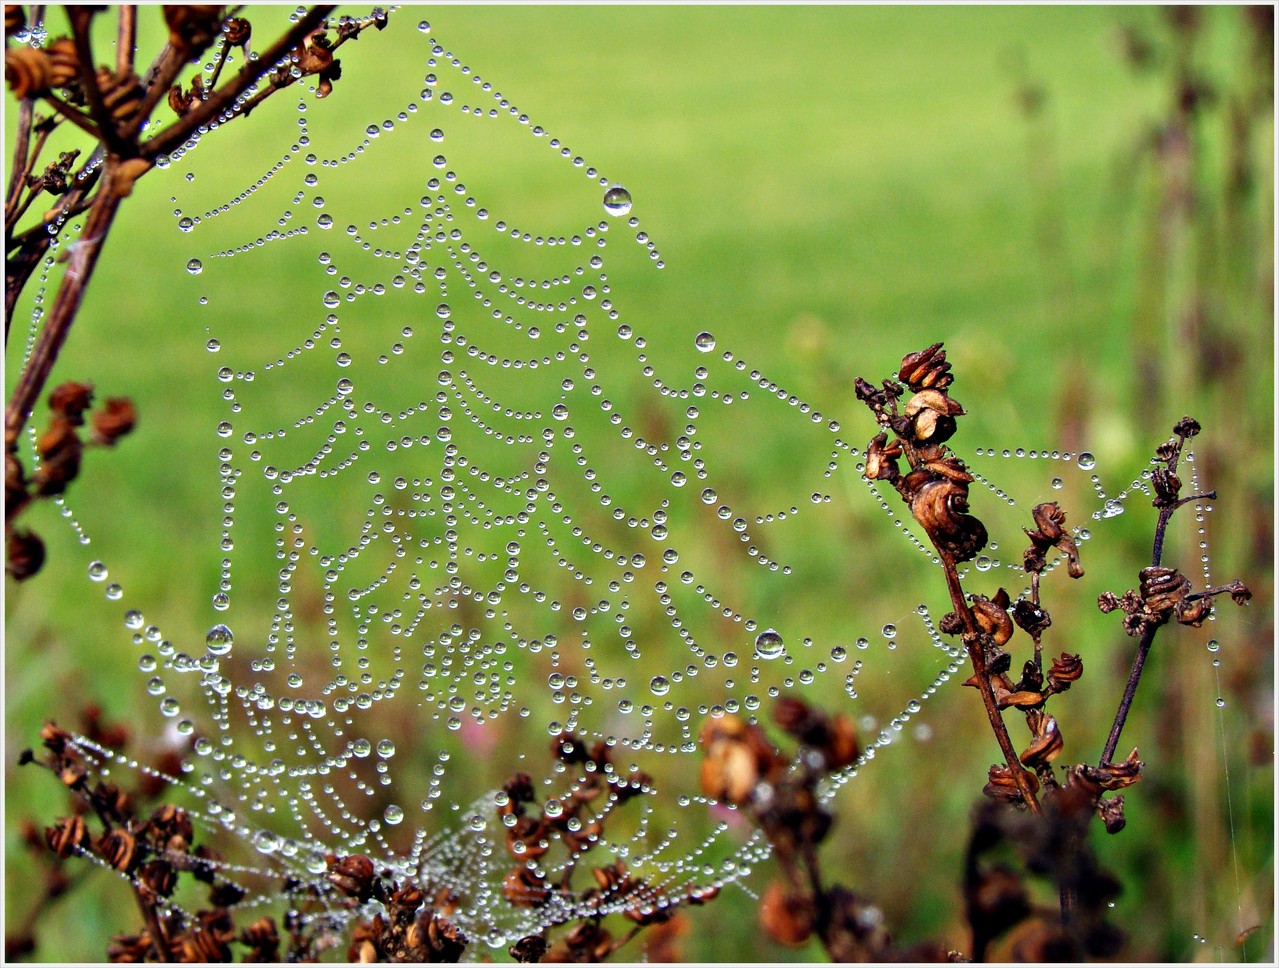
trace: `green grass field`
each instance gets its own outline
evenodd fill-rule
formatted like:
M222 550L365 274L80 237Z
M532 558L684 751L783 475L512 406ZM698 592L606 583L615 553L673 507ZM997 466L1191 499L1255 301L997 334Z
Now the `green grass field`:
M1166 202L1180 157L1150 146L1172 111L1177 39L1160 10L1137 7L449 7L393 13L393 29L343 49L343 75L331 98L308 108L312 128L379 122L424 73L415 22L428 16L436 39L557 138L625 187L666 265L659 272L635 245L608 281L656 359L689 360L692 334L701 330L842 425L844 439L863 447L874 425L852 394L853 377L882 378L910 351L944 339L966 410L955 448L1092 450L1109 489L1122 490L1184 413L1204 423L1199 468L1219 496L1208 526L1214 580L1243 576L1257 596L1204 630L1170 630L1160 640L1124 743L1140 745L1148 778L1128 793L1128 829L1101 844L1103 859L1125 885L1115 911L1131 960L1266 960L1273 956L1273 269L1273 121L1268 101L1242 157L1256 172L1251 190L1230 195L1232 101L1260 83L1246 20L1236 8L1203 8L1191 59L1215 95L1195 118L1188 167L1197 202L1183 219ZM148 174L125 206L54 378L93 381L100 396L132 396L140 425L114 452L91 453L67 501L94 537L86 550L48 505L29 515L50 548L44 573L6 588L6 919L12 933L29 908L33 863L17 836L22 817L48 824L66 808L53 780L15 763L47 717L74 726L75 710L92 701L145 737L155 710L113 604L83 577L90 556L105 558L150 619L194 635L207 628L220 557L214 426L224 412L205 341L214 333L250 358L261 357L297 301L314 300L324 285L316 267L275 248L195 280L182 271L192 249L173 224L177 171ZM827 870L880 904L895 936L967 946L958 882L968 816L997 752L975 697L951 680L920 716L932 738L894 745L841 792ZM698 574L719 577L777 623L805 624L831 636L906 620L917 602L944 600L942 581L874 506L848 465L832 487L838 531L797 521L776 542L803 575L781 593L708 543L698 551ZM1135 498L1122 518L1095 524L1084 590L1051 587L1048 649L1083 653L1087 677L1055 707L1067 739L1063 763L1096 758L1132 655L1118 622L1093 608L1099 590L1129 588L1148 558L1154 515ZM479 135L450 112L449 158L491 209L525 225L557 225L594 195L583 177L521 131ZM744 503L765 509L793 500L793 478L826 462L763 407L705 444ZM214 203L247 187L296 135L296 101L288 94L210 138L193 157L194 184ZM138 929L129 892L98 870L43 918L37 959L100 960L110 934ZM734 890L692 915L680 950L688 961L820 959L820 948L783 949L762 937L748 893ZM1046 472L1033 461L975 461L1019 499L1023 522L987 493L974 511L999 526L1005 559L1016 559L1030 504L1048 498L1088 506L1088 477L1076 473L1061 492L1042 492ZM432 173L427 145L419 158L401 149L333 202L369 220ZM938 664L903 645L884 674L888 699L865 690L863 709L886 718L904 682L926 685ZM609 388L620 410L659 420L645 383L619 362ZM244 610L271 609L273 563L236 578ZM1136 27L1155 42L1155 61L1142 71L1124 59L1123 27ZM19 372L31 294L16 313L5 360L8 382ZM1191 514L1171 545L1188 575L1199 576ZM288 414L314 392L303 382L273 387ZM500 747L476 772L492 785L512 770ZM518 724L503 726L502 742L541 753ZM192 298L212 278L225 287L203 314ZM845 698L835 678L814 691L832 709ZM544 253L511 248L533 276ZM1221 640L1220 667L1211 666L1207 639ZM418 398L436 390L429 370Z

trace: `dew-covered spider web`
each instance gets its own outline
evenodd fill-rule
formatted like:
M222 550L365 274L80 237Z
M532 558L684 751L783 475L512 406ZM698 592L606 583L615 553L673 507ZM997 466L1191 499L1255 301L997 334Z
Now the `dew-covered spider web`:
M623 859L659 904L723 885L749 886L768 844L698 789L698 732L705 719L729 713L764 718L770 699L789 694L852 705L866 734L863 759L828 784L830 797L896 742L928 738L927 701L967 664L962 648L935 628L947 608L941 586L876 607L846 607L856 589L832 587L830 612L805 625L780 606L795 587L825 580L805 542L849 534L849 517L869 518L874 531L901 531L900 550L932 556L896 495L861 479L860 449L875 427L850 394L843 414L821 413L734 350L733 325L712 312L651 334L653 319L615 280L660 275L665 263L620 172L599 171L466 65L424 24L419 28L420 70L387 84L388 110L351 127L305 92L282 123L257 125L253 175L234 192L214 194L216 129L163 160L174 218L156 229L174 265L161 271L189 294L191 330L208 351L191 391L217 396L221 418L192 431L207 449L208 519L218 521L213 571L192 567L207 612L188 628L160 628L129 589L128 568L94 552L88 576L122 612L136 662L165 720L192 745L182 778L196 823L252 846L221 873L252 888L239 908L274 905L282 883L313 885L336 926L356 914L324 881L328 855L365 853L396 875L449 891L460 903L453 918L466 936L497 947L595 909L568 893L531 909L502 903L501 886L513 863L497 809L505 776L527 770L548 807L569 780L545 753L562 733L613 749L596 857ZM1087 452L956 447L977 476L974 500L1025 508L1067 486L1084 500L1070 510L1080 542L1150 490L1144 476L1108 491ZM1013 524L969 567L1020 593L1022 537ZM782 500L751 485L752 454L781 446L796 454ZM999 477L1017 457L1035 466L1041 490L1014 502ZM534 163L513 192L483 160L505 151ZM535 186L540 178L574 183L572 206L542 206ZM566 874L573 860L550 852L529 862L551 882ZM931 656L926 675L910 675L897 659L904 650ZM416 171L409 193L384 171ZM865 375L889 375L893 360L874 360ZM632 779L646 794L621 806ZM607 910L633 907L635 898L618 895Z

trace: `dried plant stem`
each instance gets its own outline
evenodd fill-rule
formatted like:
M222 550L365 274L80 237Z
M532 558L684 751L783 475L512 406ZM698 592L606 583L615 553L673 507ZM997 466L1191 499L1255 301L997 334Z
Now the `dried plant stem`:
M158 959L162 963L171 962L175 959L169 950L167 942L153 904L147 901L140 888L135 885L134 894L150 934L153 948Z
M1041 813L1041 807L1027 780L1025 771L1009 735L995 696L978 624L966 599L960 582L954 558L934 542L941 560L953 609L960 617L964 625L963 641L973 667L975 677L992 730L1007 764L1028 809L1033 813Z
M7 405L5 422L7 442L16 440L47 381L82 302L86 287L95 267L104 241L125 196L111 186L111 164L109 160L107 181L93 202L79 240L73 247L70 261L49 316L29 359L20 376Z

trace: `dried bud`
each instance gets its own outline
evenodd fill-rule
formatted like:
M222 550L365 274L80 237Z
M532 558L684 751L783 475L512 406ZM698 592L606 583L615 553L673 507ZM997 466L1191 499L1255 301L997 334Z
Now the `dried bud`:
M1051 763L1060 753L1063 745L1063 740L1054 717L1039 710L1034 710L1027 715L1027 723L1031 730L1033 738L1031 744L1020 756L1021 762L1032 769Z
M972 474L968 472L962 461L953 455L949 455L937 460L928 460L923 463L923 468L937 476L959 483L966 484L972 483L975 479Z
M554 757L565 764L585 763L590 759L587 742L568 732L563 732L554 738L551 745L551 752Z
M782 881L774 880L769 885L760 901L759 912L761 926L770 938L784 945L799 946L807 942L813 931L814 913L809 899L795 897L788 893Z
M189 60L196 59L214 40L222 27L223 7L212 5L173 5L163 7L165 20L169 30L169 43Z
M46 553L43 541L33 532L14 529L9 535L7 545L6 572L18 581L22 581L38 573L45 561Z
M1127 823L1124 814L1124 798L1121 794L1113 797L1101 800L1097 803L1097 813L1104 823L1107 833L1115 834L1121 831Z
M949 373L950 365L945 359L945 353L941 348L943 344L939 342L924 350L909 354L903 358L897 377L915 391L931 387L944 390L953 380L953 376Z
M131 400L127 398L108 398L101 409L92 414L93 437L94 443L112 447L119 438L131 432L136 424L136 410Z
M164 860L157 859L149 862L140 868L137 875L140 886L158 897L167 897L171 895L177 884L177 873L171 864Z
M699 740L706 753L701 765L701 787L707 796L739 806L746 804L759 781L785 765L785 761L759 728L730 714L716 719L709 719L701 731Z
M130 873L137 858L137 849L136 838L129 832L121 828L114 828L103 835L96 843L96 852L109 866L124 873Z
M1054 660L1047 675L1047 680L1053 692L1060 693L1069 688L1070 684L1081 677L1083 668L1080 656L1064 653Z
M1032 516L1038 528L1034 531L1025 531L1032 544L1025 554L1025 563L1027 571L1042 571L1046 564L1043 557L1048 548L1055 547L1067 558L1068 572L1072 578L1081 578L1084 573L1074 539L1064 528L1065 513L1054 501L1037 505L1032 510Z
M939 549L951 554L957 563L974 559L987 542L987 532L980 520L968 514L967 485L943 479L929 481L922 486L911 501L912 515L927 532Z
M1084 778L1107 790L1118 790L1134 784L1139 780L1143 764L1138 758L1138 752L1135 748L1122 763L1112 763L1099 766L1085 766L1083 770Z
M50 394L48 404L54 414L63 418L73 426L81 426L84 422L83 413L91 407L93 399L93 384L68 381L57 386Z
M896 439L890 444L885 433L879 433L869 444L865 465L864 476L867 480L895 480L901 475L895 461L902 453L902 446L900 441Z
M330 854L327 859L327 880L341 892L362 901L366 901L373 897L376 872L373 862L365 855L352 855L340 858Z
M852 719L844 713L839 713L831 720L827 740L823 750L825 754L828 769L837 770L853 765L861 754L858 733Z
M516 860L526 860L535 859L543 855L549 847L548 841L549 833L544 821L521 814L514 825L507 828L506 839L507 850Z
M1139 571L1139 591L1146 611L1150 613L1152 618L1158 617L1162 621L1166 621L1168 614L1191 591L1191 583L1174 568L1163 566L1150 566Z
M87 849L89 845L89 834L84 819L78 815L61 819L45 830L45 843L60 858L66 858L74 851Z
M251 24L248 20L240 18L228 18L223 25L223 40L229 46L239 46L247 48L251 35L252 29Z
M24 46L5 51L5 75L6 81L14 97L19 100L38 97L49 92L51 85L52 64L45 50Z
M459 960L467 945L467 939L457 926L435 911L428 910L422 912L412 926L417 928L419 938L423 938L429 961L436 963L455 963Z
M141 105L145 95L145 90L138 75L132 72L118 74L105 67L100 67L96 74L96 80L104 106L112 119L118 123L126 122L133 116Z
M545 933L526 936L520 939L508 948L508 953L514 958L517 963L537 963L543 961L547 952L548 944Z
M1020 803L1024 800L1021 790L1008 764L993 764L988 770L988 782L982 791L988 797ZM1037 792L1039 785L1038 779L1034 774L1021 771L1031 793Z
M1200 424L1193 418L1186 416L1181 419L1173 428L1173 434L1183 439L1189 439L1199 434L1201 430Z
M1004 646L1012 636L1014 627L1013 622L1007 611L1009 599L1006 591L1001 588L993 600L980 595L972 595L972 610L980 629L990 635L996 647Z
M538 907L545 904L550 895L550 889L542 876L524 867L519 867L512 870L503 881L502 890L503 895L509 903L518 908Z
M202 75L195 75L191 81L191 87L189 91L184 92L180 85L173 85L168 94L168 105L179 117L183 117L203 102L205 97L204 83Z
M1212 609L1211 598L1204 597L1189 601L1185 600L1178 602L1174 608L1174 617L1181 624L1193 627L1200 627L1210 614Z

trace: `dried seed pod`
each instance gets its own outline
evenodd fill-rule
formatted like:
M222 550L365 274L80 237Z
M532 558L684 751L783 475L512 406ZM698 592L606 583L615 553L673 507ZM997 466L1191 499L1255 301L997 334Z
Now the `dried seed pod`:
M901 441L895 439L892 443L888 443L886 433L880 433L869 443L865 464L864 477L868 480L895 480L901 475L895 460L902 455Z
M1021 763L1032 769L1049 764L1061 753L1063 740L1054 717L1045 713L1041 710L1034 710L1027 714L1027 723L1031 730L1033 738L1031 744L1020 756Z
M41 49L24 46L5 51L5 78L13 96L19 100L38 97L50 92L51 86L52 65L46 52Z
M550 889L542 876L524 867L519 867L512 870L503 881L502 894L510 904L518 908L538 907L545 904L550 895Z
M9 534L6 551L6 572L16 580L22 581L34 576L42 568L46 555L44 543L34 532L15 529Z
M81 426L84 422L84 412L91 407L93 399L93 384L67 381L58 385L49 395L48 404L54 414L62 417L73 426Z
M698 740L706 752L700 768L701 787L707 796L739 806L747 803L760 780L780 767L784 768L785 761L760 730L731 714L707 721Z
M1013 621L1007 611L1009 600L1007 592L1001 588L993 600L980 595L971 596L973 613L980 628L990 636L997 647L1002 647L1011 638L1014 628Z
M953 381L953 375L949 373L950 365L945 359L945 352L940 348L944 345L939 342L921 351L909 354L903 358L897 378L906 383L913 391L932 387L943 389Z
M1136 747L1122 763L1112 763L1096 766L1083 766L1084 777L1104 789L1113 791L1121 789L1138 782L1144 764L1138 758L1138 752Z
M137 74L130 72L118 74L105 67L100 67L96 74L96 80L104 106L113 120L118 123L128 121L140 106L145 95L145 90Z
M769 885L760 901L759 914L761 925L770 938L784 945L799 946L807 942L813 931L814 915L811 902L804 898L797 898L788 893L784 884L778 880L774 880Z
M138 857L136 838L130 833L122 828L114 828L103 835L95 845L96 852L108 865L121 872L130 873Z
M992 764L988 772L988 782L982 792L988 797L1016 802L1023 802L1024 798L1010 767L1006 764ZM1032 773L1021 771L1023 776L1032 795L1039 789L1039 779Z
M980 520L968 514L967 485L942 478L924 483L911 501L912 515L939 548L953 556L956 562L969 561L976 557L987 541L987 532Z
M224 7L215 5L175 5L164 7L164 18L169 30L169 43L189 60L197 58L213 41L221 30Z
M373 895L376 872L373 862L365 855L352 855L340 858L330 854L327 859L327 880L343 893L362 901L368 901Z
M1081 677L1083 668L1080 656L1068 654L1063 652L1060 657L1054 660L1047 674L1047 681L1054 692L1062 692L1069 688L1070 684Z
M541 820L522 814L513 826L507 828L506 841L507 850L515 859L522 860L536 859L544 854L549 846L548 840L550 833L545 823Z
M93 441L98 444L112 447L119 438L131 432L136 425L136 410L131 400L127 398L108 398L104 403L102 408L92 413Z
M1126 824L1126 819L1124 815L1124 796L1120 794L1113 797L1099 800L1097 806L1098 816L1102 819L1107 833L1114 834L1120 832Z
M83 850L89 848L89 834L84 819L78 815L61 819L45 830L45 841L48 847L60 858L64 859L77 850Z
M247 19L231 17L227 19L223 25L223 41L229 46L240 46L246 48L251 38L252 28L250 23Z
M1211 598L1203 597L1191 601L1183 600L1177 603L1174 609L1174 617L1181 624L1193 627L1200 627L1212 611Z
M142 888L160 897L167 897L171 895L177 884L177 872L171 864L164 860L157 859L144 864L138 871L138 880Z

